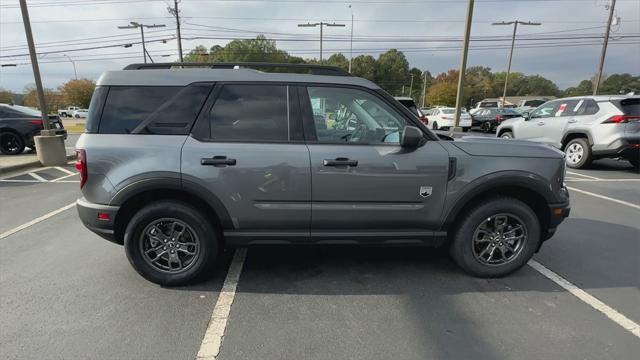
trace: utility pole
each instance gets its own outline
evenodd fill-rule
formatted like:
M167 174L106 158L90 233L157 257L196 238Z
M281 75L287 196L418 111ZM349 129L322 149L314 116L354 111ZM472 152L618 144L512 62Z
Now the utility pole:
M460 68L459 71L459 75L456 99L455 118L455 124L451 131L452 132L461 132L461 129L459 125L460 121L461 110L464 92L463 91L464 85L468 51L472 21L474 2L474 0L468 0L465 28L465 34L463 44L463 50Z
M144 63L147 63L147 57L148 53L146 49L144 34L144 28L156 28L163 27L167 26L163 24L157 25L155 24L151 25L147 25L132 21L132 22L129 23L132 25L122 26L118 26L119 29L129 29L140 28L142 41L143 53L144 59ZM148 58L151 58L150 54ZM152 58L151 61L153 62Z
M174 0L174 7L167 7L168 12L175 17L176 21L177 38L179 55L179 61L183 63L183 54L181 38L180 17L180 12L178 8L178 4L179 2L178 0Z
M74 69L75 78L76 80L78 79L76 67L75 63L70 56L69 56L65 54L62 55L64 56L69 59L69 60L72 64Z
M509 56L507 73L506 74L503 92L502 103L502 107L504 108L506 100L507 89L508 83L508 77L510 73L512 61L513 52L518 24L525 25L534 26L538 26L542 24L538 22L526 22L515 20L516 21L502 22L495 22L491 25L514 25L513 30L511 47Z
M55 131L51 131L42 82L35 47L26 0L19 0L28 46L39 102L43 129L39 136L34 136L34 140L37 151L38 160L45 166L52 166L65 164L67 161L63 135L55 135Z
M20 0L20 4L28 45L30 57L39 103L44 131L48 131L50 127L45 99L38 62L30 21L26 0Z
M332 23L318 22L319 23L314 23L298 24L298 27L314 27L319 26L320 28L320 58L319 60L321 64L323 60L323 28L324 26L331 27L345 27L345 24Z
M354 23L354 16L353 12L352 5L348 5L351 10L351 15L350 42L350 55L348 72L351 73L352 71L353 51L353 43Z
M412 92L414 76L415 75L411 74L410 84L409 93L409 97L412 97Z
M423 84L422 95L421 104L421 108L424 108L425 106L426 91L426 87L427 77L426 76L427 72L426 69L423 73Z
M610 32L616 1L617 0L613 0L609 8L609 13L607 27L605 32L605 36L600 58L598 71L596 81L593 87L593 95L597 95L597 93L600 83L602 75L606 53Z

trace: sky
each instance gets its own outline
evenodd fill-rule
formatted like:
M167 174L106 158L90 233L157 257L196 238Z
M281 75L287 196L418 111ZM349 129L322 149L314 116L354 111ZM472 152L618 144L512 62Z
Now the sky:
M353 56L368 54L375 56L393 47L404 52L411 66L436 74L459 67L467 4L467 0L183 0L180 5L184 54L200 44L206 46L223 45L235 38L250 38L262 33L276 40L278 47L294 55L310 58L319 56L319 28L297 27L301 23L325 21L345 24L345 27L325 27L324 32L324 58L339 51L349 57L352 12L354 20ZM172 0L27 0L43 83L46 88L55 88L74 77L74 62L79 78L97 79L103 71L120 69L128 64L143 61L139 29L117 29L134 21L145 24L165 24L164 28L146 29L147 49L155 62L175 61L178 57L175 20L166 11ZM607 19L610 0L475 0L468 66L487 66L496 71L506 71L513 26L492 26L492 22L517 20L539 22L540 26L519 26L513 58L512 71L544 76L564 89L592 76L596 72ZM0 68L0 87L19 93L34 82L18 0L0 0L0 64L17 64ZM615 16L619 21L613 26L605 63L605 74L628 72L640 76L640 0L617 0ZM121 45L132 43L127 49Z

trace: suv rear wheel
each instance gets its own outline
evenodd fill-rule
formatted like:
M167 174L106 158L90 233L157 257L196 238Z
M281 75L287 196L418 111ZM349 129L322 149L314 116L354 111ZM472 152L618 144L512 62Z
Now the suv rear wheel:
M218 250L217 234L210 221L203 216L199 211L181 202L167 200L155 202L140 209L131 219L125 231L124 242L127 257L132 265L139 274L148 280L161 285L183 285L188 283L204 273L214 263Z
M514 137L512 132L510 131L505 131L500 134L500 138L509 139L513 139Z
M532 209L516 198L501 197L487 200L466 213L452 240L450 247L450 254L455 262L466 271L478 277L499 277L507 275L524 266L533 255L538 246L540 239L540 226L539 221Z
M564 150L566 155L566 162L569 167L577 169L587 167L591 163L592 159L591 152L591 148L588 143L586 139L582 138L574 138L567 143Z

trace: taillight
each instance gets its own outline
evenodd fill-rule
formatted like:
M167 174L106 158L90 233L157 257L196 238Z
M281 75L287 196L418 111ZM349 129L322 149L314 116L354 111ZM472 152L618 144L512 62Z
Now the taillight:
M498 115L496 117L496 121L499 122L501 122L505 120L506 119L502 116Z
M75 168L79 171L80 175L80 188L82 188L86 182L88 178L86 155L86 154L85 150L81 149L77 149L75 150L76 154L76 157Z
M609 118L602 123L613 123L618 124L623 123L627 123L630 121L634 121L640 120L640 116L617 115L616 115Z
M42 126L43 123L42 120L35 119L33 120L29 120L29 124L30 123L34 125L37 125Z
M428 118L426 116L422 115L420 118L421 122L423 122L426 126L428 123Z

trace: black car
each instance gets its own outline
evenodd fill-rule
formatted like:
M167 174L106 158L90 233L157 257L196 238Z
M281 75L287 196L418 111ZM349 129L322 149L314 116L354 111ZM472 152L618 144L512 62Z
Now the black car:
M8 155L14 155L22 153L27 146L35 150L34 137L39 134L43 127L41 116L40 112L24 106L4 104L0 104L0 153ZM52 129L56 130L56 134L66 136L66 132L61 121L57 115L51 115L49 118Z
M477 127L481 128L485 132L491 132L495 131L496 127L503 121L510 118L520 117L522 115L520 113L512 109L506 108L485 108L487 109L482 109L472 114L472 127Z

